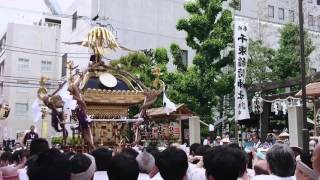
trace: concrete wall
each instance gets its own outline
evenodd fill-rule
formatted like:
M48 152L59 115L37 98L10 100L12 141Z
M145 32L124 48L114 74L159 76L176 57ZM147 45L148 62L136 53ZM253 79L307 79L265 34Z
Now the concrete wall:
M2 68L3 73L1 77L1 81L4 81L3 86L3 91L2 96L9 103L11 110L9 117L5 121L1 122L0 132L0 138L15 138L16 132L27 130L32 123L34 125L31 106L35 99L38 99L36 94L39 80L43 74L53 80L59 80L61 77L61 70L60 43L60 29L55 27L49 28L50 27L33 26L9 23L6 32L7 38L6 44L8 46L0 60L0 64L4 64ZM19 69L19 58L29 59L29 67L25 70ZM48 61L52 63L51 70L46 72L41 69L41 61ZM17 112L17 103L21 103L27 105L27 112ZM39 132L41 132L41 121L35 124ZM56 53L49 53L44 51L58 52ZM26 50L28 49L34 49L32 50ZM35 50L41 50L39 51L33 51Z
M185 42L185 33L176 30L176 24L179 19L187 15L183 8L184 0L119 0L115 1L111 0L93 0L89 1L85 0L77 0L69 9L67 14L71 14L77 11L78 15L92 17L99 13L100 19L106 19L102 23L112 25L117 34L118 41L121 45L134 50L138 50L161 47L169 48L170 44L174 42L179 44L181 48L188 51L188 64L191 65L195 52L189 48L187 46ZM76 30L72 31L71 28L71 19L63 20L62 35L62 41L78 41L83 39L90 28L90 22L87 20L78 20L79 25ZM88 52L87 48L83 48L72 46L64 46L63 49L74 52ZM117 51L119 52L107 54L108 59L116 59L128 53L124 51ZM86 60L77 60L77 64L86 65L88 61ZM168 68L172 70L174 68L172 64Z
M279 48L280 31L283 26L288 23L293 23L298 24L298 5L296 0L285 0L281 1L275 0L241 0L241 10L235 12L235 19L245 21L249 23L250 31L250 37L254 40L263 40L264 44L268 47L275 48ZM314 44L316 48L310 56L310 67L320 71L320 16L320 5L316 4L316 0L304 0L304 26L310 35ZM268 7L269 5L274 7L274 17L268 17ZM284 8L284 19L279 19L279 8ZM294 22L291 22L289 14L289 10L294 11ZM313 25L309 25L308 21L309 15L313 15Z

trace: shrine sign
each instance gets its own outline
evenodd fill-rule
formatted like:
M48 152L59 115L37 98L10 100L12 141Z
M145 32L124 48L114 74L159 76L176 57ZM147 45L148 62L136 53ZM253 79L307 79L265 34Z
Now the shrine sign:
M247 96L247 92L245 86L244 87L245 82L247 63L249 41L248 32L248 24L240 21L236 21L234 27L235 55L236 70L235 85L235 120L237 121L239 120L250 119L248 104Z

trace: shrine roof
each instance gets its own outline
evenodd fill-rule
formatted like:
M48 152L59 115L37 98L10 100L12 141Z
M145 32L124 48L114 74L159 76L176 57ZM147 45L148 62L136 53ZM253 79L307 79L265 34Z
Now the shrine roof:
M129 106L143 103L145 97L144 92L144 85L133 75L127 72L122 71L103 64L95 67L89 67L83 78L81 83L81 87L82 95L86 103L93 104L118 105L124 105ZM111 87L106 86L101 80L100 75L107 74L115 79L115 86Z
M320 97L320 82L316 82L314 83L310 83L306 85L306 96L308 97L317 98L315 97ZM302 91L300 90L295 96L301 97L302 95Z

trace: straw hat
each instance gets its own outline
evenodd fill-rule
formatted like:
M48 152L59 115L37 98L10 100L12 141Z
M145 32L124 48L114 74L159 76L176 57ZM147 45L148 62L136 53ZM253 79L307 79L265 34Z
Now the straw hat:
M289 137L289 134L287 132L283 132L278 136L281 137Z
M223 143L230 143L231 142L228 138L224 138L220 141Z

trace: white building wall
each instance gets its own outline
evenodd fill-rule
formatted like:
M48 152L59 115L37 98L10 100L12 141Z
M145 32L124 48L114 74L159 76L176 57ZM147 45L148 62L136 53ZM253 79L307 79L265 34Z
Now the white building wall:
M115 30L117 35L118 41L121 45L134 50L139 50L153 48L164 47L169 50L170 44L174 42L180 45L181 49L188 50L188 64L191 65L195 52L185 44L185 33L176 30L176 24L179 19L185 17L187 14L183 7L185 0L116 0L118 1L110 0L77 0L69 9L66 13L69 14L73 14L76 10L79 16L87 16L91 18L98 14L99 14L100 19L106 19L102 23L107 24L111 24ZM90 22L87 20L77 20L77 29L73 31L71 29L72 19L64 19L62 23L62 41L74 42L82 40L86 35L90 28ZM87 48L83 48L68 45L70 46L63 46L63 49L69 52L88 52ZM115 53L111 53L105 56L110 59L116 59L123 55L125 55L129 52L119 50ZM77 64L84 66L88 63L88 60L82 60L77 60ZM172 62L168 69L173 69Z
M280 31L283 26L288 23L293 23L298 24L298 5L296 0L285 0L281 1L275 0L241 0L241 10L235 12L235 20L238 21L239 20L248 22L250 29L250 37L254 40L263 40L265 46L272 48L279 48ZM316 71L320 71L320 9L320 5L317 5L317 0L305 0L303 5L304 15L304 27L309 33L314 45L316 48L310 56L310 68L316 69ZM268 10L268 6L274 6L274 17L269 17ZM284 19L279 19L279 8L284 8ZM289 12L290 10L294 12L294 22L291 22ZM309 24L309 15L313 15L313 24Z
M5 121L1 122L0 138L16 138L16 133L28 129L31 124L35 124L40 135L42 130L42 122L34 123L32 113L32 104L37 98L37 89L39 86L39 81L41 76L46 76L53 80L61 80L61 69L60 44L60 29L56 27L52 27L50 28L46 27L25 25L9 23L7 28L6 35L7 39L3 56L0 59L0 64L4 63L4 72L0 78L3 83L3 91L2 96L9 103L11 110L9 117ZM19 58L29 59L29 67L23 70L24 69L19 68ZM51 70L47 71L43 71L42 66L42 61L51 62ZM18 103L26 105L28 111L19 113L19 108L16 107ZM46 122L50 132L50 124L47 116Z

